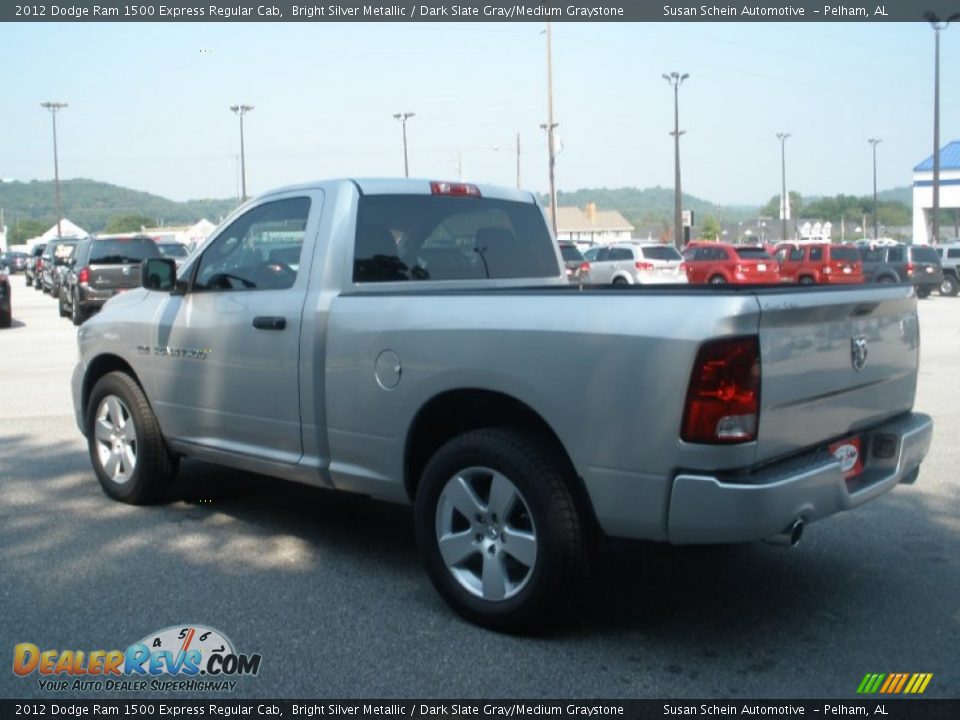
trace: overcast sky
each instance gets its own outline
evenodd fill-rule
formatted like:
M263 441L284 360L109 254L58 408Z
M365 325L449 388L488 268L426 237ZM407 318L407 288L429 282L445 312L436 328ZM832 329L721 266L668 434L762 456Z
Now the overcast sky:
M49 99L70 103L57 117L61 178L91 178L178 199L236 196L240 123L227 107L240 102L256 106L245 118L248 194L303 180L345 176L395 176L403 173L401 130L393 112L415 111L408 124L411 176L456 179L459 156L466 179L515 185L516 134L520 132L522 185L542 192L547 186L546 141L539 125L546 120L546 55L541 23L455 24L225 23L6 24L0 44L0 65L6 69L0 99L0 177L24 181L54 177L50 115L38 104ZM780 146L775 133L787 130L787 183L804 195L872 192L869 136L879 136L878 181L880 189L910 184L912 167L932 153L933 33L927 24L753 23L748 24L554 23L553 28L555 118L564 146L556 164L558 188L673 186L672 91L661 75L674 70L691 74L680 90L683 186L687 192L721 204L761 204L780 191ZM941 44L941 145L960 137L960 26L943 32Z

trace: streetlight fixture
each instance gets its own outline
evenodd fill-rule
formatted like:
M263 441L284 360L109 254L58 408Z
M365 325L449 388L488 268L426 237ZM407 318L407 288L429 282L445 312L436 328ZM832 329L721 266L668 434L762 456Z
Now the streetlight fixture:
M556 159L555 136L555 130L558 125L554 120L553 105L552 74L552 33L551 24L548 20L545 25L547 61L547 122L539 126L546 131L548 150L548 175L550 199L550 212L551 226L555 238L557 235L557 198L555 180L555 165Z
M683 81L689 77L688 73L671 72L670 74L663 74L664 79L674 87L674 129L670 134L674 136L675 164L675 205L674 212L675 234L675 245L678 249L682 248L684 236L682 224L682 198L679 143L680 137L685 131L679 131L678 90Z
M407 120L416 114L412 112L399 112L392 114L394 118L401 122L402 128L404 167L405 177L409 177L407 142L407 135L406 128Z
M241 202L246 201L247 197L245 179L245 160L244 137L244 131L243 118L244 114L254 109L253 105L240 104L230 106L230 110L238 115L240 123L240 157L241 179L241 191L242 197Z
M877 192L877 174L876 155L877 145L883 140L875 137L867 139L872 147L873 167L873 235L875 242L878 238L878 224L877 213L878 209Z
M67 103L61 102L48 101L40 103L42 107L51 111L53 131L53 140L55 175L55 200L57 219L57 238L62 237L61 232L61 225L62 213L59 180L57 139L56 124L56 116L58 111L67 107Z
M782 240L784 243L787 239L787 222L790 208L787 194L785 176L785 144L786 140L792 134L780 132L776 136L781 144L781 160L782 180L781 203L780 211L782 222Z
M939 113L939 48L940 32L948 27L951 22L960 18L960 13L954 13L942 21L935 13L927 11L923 16L930 24L935 34L935 89L934 97L933 180L932 188L933 194L933 214L931 243L938 243L939 233Z

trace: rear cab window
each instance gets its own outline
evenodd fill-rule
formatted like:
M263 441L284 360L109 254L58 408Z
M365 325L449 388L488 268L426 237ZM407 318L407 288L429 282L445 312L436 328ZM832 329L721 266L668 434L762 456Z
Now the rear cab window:
M644 247L640 249L645 260L678 261L682 260L682 256L674 247L665 245L656 247Z
M831 248L831 256L834 261L852 262L856 262L860 259L857 249L853 247L843 246L836 246Z
M91 243L88 264L97 265L128 264L141 262L145 259L159 257L159 253L154 242L148 238L98 238Z
M558 277L560 273L553 241L549 233L540 208L534 204L489 198L422 195L363 195L359 200L353 271L353 281L358 283L373 282L542 278Z
M774 259L770 255L764 248L756 247L738 247L734 249L739 258L747 260L770 260Z

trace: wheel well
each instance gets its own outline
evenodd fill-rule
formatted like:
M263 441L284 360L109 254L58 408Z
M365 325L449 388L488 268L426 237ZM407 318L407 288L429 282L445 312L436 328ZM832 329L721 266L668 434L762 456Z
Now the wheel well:
M99 379L110 372L121 371L129 375L142 388L142 384L130 365L120 357L113 355L100 355L91 362L84 377L81 400L82 404L83 417L86 418L89 399L93 388Z
M442 445L457 436L471 430L487 427L504 426L515 428L535 437L544 444L550 455L561 463L564 477L575 500L584 513L584 520L591 529L598 527L591 503L582 480L576 472L573 463L557 435L549 425L536 411L513 397L497 392L474 389L463 389L439 394L422 407L415 418L407 437L404 466L404 483L409 498L413 500L423 470L429 460Z

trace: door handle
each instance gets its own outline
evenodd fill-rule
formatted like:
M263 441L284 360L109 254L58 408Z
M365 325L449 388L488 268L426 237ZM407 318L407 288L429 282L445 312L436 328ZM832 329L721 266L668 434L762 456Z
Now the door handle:
M284 317L272 316L258 316L254 318L252 323L254 328L268 330L283 330L286 326L286 320Z

